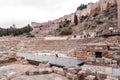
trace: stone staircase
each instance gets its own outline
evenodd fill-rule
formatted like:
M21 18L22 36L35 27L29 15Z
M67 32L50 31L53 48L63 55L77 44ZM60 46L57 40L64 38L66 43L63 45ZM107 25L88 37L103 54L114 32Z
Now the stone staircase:
M89 38L87 39L72 40L41 40L37 39L35 40L23 41L22 44L24 45L21 45L21 49L22 47L21 51L54 51L62 53L71 53L69 52L74 51L74 49L81 47L81 44L88 43L94 40L93 38Z
M78 40L44 40L46 41L40 40L36 40L38 41L34 41L26 42L28 41L24 42L24 45L20 47L22 47L22 50L20 51L54 51L64 53L62 52L67 53L71 50L77 47L79 47L81 42Z
M87 39L72 40L39 40L41 39L32 40L26 41L28 40L22 41L21 42L22 45L18 46L20 47L20 53L21 51L24 52L40 52L38 51L42 52L40 51L47 52L54 52L52 51L56 52L63 53L68 53L75 52L73 51L77 48L80 48L82 44L84 44L94 42L98 42L99 40L99 38L85 38Z

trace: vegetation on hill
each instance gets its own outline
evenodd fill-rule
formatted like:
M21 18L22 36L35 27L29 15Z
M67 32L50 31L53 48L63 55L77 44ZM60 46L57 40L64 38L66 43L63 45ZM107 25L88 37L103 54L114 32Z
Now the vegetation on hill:
M16 28L14 23L12 27L11 25L11 27L6 29L2 28L0 28L0 36L7 36L11 35L15 36L22 35L24 33L30 33L28 32L32 31L32 29L30 25L29 24L26 26L22 28Z
M116 20L118 15L117 12L117 4L113 4L115 5L111 5L108 9L104 10L103 14L104 16L110 18L108 19L116 18Z
M88 7L86 6L88 5L82 4L76 9L78 10L82 10Z
M60 22L55 23L51 25L52 24L49 24L53 27L55 27L54 29L50 30L48 29L40 30L36 30L37 32L36 34L34 35L39 34L36 36L40 36L43 35L41 36L45 35L43 36L50 35L54 35L58 36L61 35L59 36L75 34L81 34L79 35L83 34L83 31L88 32L86 31L91 32L103 32L103 33L108 31L110 27L113 27L114 31L117 27L117 20L118 22L117 18L118 14L117 13L117 5L115 4L109 4L107 7L107 9L103 11L99 10L100 8L100 6L99 6L90 14L85 15L85 14L80 16L78 13L78 17L74 12L74 16L73 14L71 21L66 19L67 20L63 20ZM77 10L82 10L88 7L86 6L88 5L81 4L77 9ZM65 17L61 18L64 19L64 18ZM38 32L39 31L41 32L39 33ZM83 11L79 11L81 12ZM58 20L59 22L59 19Z
M80 29L79 31L88 30L94 30L92 31L96 30L99 31L97 30L105 32L109 30L109 27L113 27L115 30L117 26L117 14L118 16L117 11L117 6L118 5L114 4L112 5L111 5L105 10L101 13L96 12L92 15L94 16L86 16L88 15L84 16L81 16L80 19L80 23L77 25L81 25L80 26L79 30Z
M56 29L55 33L56 35L60 35L65 36L63 35L68 35L72 34L72 27L70 25L71 21L66 19L64 22L60 22L59 24L59 28Z
M84 16L81 16L80 19L81 24L88 16L88 15Z

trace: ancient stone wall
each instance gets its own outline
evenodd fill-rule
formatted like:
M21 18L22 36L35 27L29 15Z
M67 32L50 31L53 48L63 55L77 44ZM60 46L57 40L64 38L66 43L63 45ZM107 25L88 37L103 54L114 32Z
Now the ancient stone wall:
M109 7L111 5L115 4L116 2L116 0L100 0L99 3L101 5L101 9L102 11Z
M77 10L76 12L69 15L64 15L66 16L61 17L58 19L51 21L45 22L47 23L36 23L34 22L31 24L33 28L41 26L41 25L49 27L49 25L50 27L53 22L55 24L58 23L62 21L64 21L66 20L64 19L71 20L71 23L74 24L74 14L76 14L78 18L79 21L80 19L79 20L80 16L84 16L88 15L88 16L93 15L97 12L100 13L104 11L106 9L111 5L115 3L117 1L115 0L99 0L98 2L94 3L89 3L86 9L81 10ZM120 0L116 0L118 1L118 4L120 4ZM120 22L120 17L119 20Z
M79 21L80 16L92 15L97 12L99 13L102 12L107 9L110 5L115 4L116 1L114 0L99 0L98 2L94 3L89 3L86 9L81 10L77 10L75 13L77 16ZM60 18L55 20L55 22L59 22L64 21L66 20L64 19L71 20L72 23L74 23L74 13L73 13L69 15L66 15Z
M120 31L120 0L117 0L118 10L118 28Z
M31 24L32 28L36 28L40 26L41 24L36 22L32 22Z

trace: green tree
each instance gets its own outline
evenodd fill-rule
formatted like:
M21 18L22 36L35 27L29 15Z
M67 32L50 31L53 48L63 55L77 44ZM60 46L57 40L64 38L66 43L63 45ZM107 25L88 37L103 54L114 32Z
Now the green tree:
M32 31L32 29L30 25L29 24L26 26L22 28L16 28L15 24L12 24L14 25L9 27L11 28L3 29L5 28L0 28L0 36L3 36L14 35L14 36L21 35L24 33L30 33L28 32Z
M82 4L76 9L78 10L82 10L88 7L86 6L88 5Z
M78 19L76 13L74 16L74 24L77 25L78 23Z

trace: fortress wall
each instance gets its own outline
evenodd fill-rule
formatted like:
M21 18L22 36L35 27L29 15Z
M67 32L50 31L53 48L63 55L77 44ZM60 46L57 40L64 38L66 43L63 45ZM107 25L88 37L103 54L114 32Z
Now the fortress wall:
M51 23L56 23L54 24L61 22L61 21L65 21L65 19L70 20L71 20L72 24L74 23L74 14L76 14L78 18L79 22L80 20L80 18L79 20L80 16L84 16L88 15L91 16L95 14L97 11L99 13L104 11L106 9L111 5L115 3L117 1L115 0L99 0L98 2L94 3L89 3L86 9L81 10L77 10L76 12L69 15L64 15L66 16L61 17L58 19L44 23L36 23L34 22L31 24L33 28L43 25L43 26L47 26L47 27L51 26ZM118 1L118 4L120 4L120 0L116 0ZM119 19L119 26L120 24L120 17Z
M118 10L118 28L120 31L120 0L117 0Z

